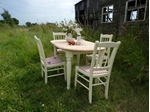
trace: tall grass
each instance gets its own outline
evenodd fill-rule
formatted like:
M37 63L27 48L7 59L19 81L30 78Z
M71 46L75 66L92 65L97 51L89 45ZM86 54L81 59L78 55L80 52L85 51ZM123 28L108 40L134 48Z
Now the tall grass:
M121 41L121 45L117 54L115 61L115 65L116 69L117 69L128 74L124 76L128 81L133 83L133 82L137 83L142 84L148 88L149 76L149 39L148 34L146 37L142 35L146 32L143 32L143 30L145 26L141 26L141 24L139 23L135 23L133 24L129 24L121 25L122 29L125 29L118 35L114 35L113 37L113 41ZM87 40L95 42L97 40L99 40L101 32L100 31L96 31L86 26L83 26L84 30L82 31L82 35L85 35Z
M124 32L121 34L119 39L122 43L118 52L118 56L116 58L116 65L121 65L116 68L120 69L123 72L128 72L128 73L125 77L133 83L134 82L138 84L144 84L148 89L149 75L149 39L148 34L147 37L143 36L143 27L139 23L135 23L135 24L131 26L131 25L126 24L126 25L124 28Z
M104 88L100 86L93 89L93 104L90 105L88 102L88 93L85 89L78 85L76 90L74 90L74 67L76 63L75 57L73 63L72 77L71 84L71 89L69 90L66 89L66 83L63 77L50 78L47 85L44 84L44 80L41 76L39 56L36 44L34 39L34 35L37 35L42 41L46 56L53 56L53 47L50 43L50 40L52 40L52 32L60 30L55 27L57 26L46 25L42 24L42 25L35 26L30 28L19 27L11 28L7 26L3 27L4 28L0 27L0 89L0 111L3 112L25 112L36 111L59 112L119 112L148 112L148 90L142 85L132 85L128 80L129 75L129 71L123 70L123 66L119 65L124 57L120 55L124 55L126 54L121 50L125 50L126 47L122 47L127 44L125 43L126 38L121 38L122 44L120 50L117 54L115 65L113 69L111 79L110 81L109 96L108 100L105 99L104 94ZM98 38L98 32L89 34L94 31L87 29L88 37L87 39L92 40L90 37L94 38L94 37ZM83 55L80 64L86 61ZM126 67L124 64L124 68L127 69ZM119 54L123 52L124 54Z

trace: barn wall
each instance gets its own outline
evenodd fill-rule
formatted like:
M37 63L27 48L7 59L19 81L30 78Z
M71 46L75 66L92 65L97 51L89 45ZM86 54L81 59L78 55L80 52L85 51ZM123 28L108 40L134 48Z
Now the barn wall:
M83 0L75 4L75 19L79 22L85 25L90 25L91 28L98 30L103 33L118 33L122 31L122 26L127 25L125 24L133 25L133 22L127 22L125 21L125 17L126 1L129 1L127 0ZM113 22L109 23L103 23L102 20L102 7L105 7L110 5L112 5L114 6L113 11ZM147 4L146 17L145 21L140 21L140 24L146 28L147 30L149 27L149 0L147 0ZM148 30L145 31L148 32Z

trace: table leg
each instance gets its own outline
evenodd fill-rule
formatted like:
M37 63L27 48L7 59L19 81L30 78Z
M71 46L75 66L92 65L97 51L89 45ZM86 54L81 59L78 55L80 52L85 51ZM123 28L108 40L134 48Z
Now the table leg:
M72 52L66 51L66 55L67 67L66 66L67 72L67 89L69 90L70 89L71 79L71 70L72 66L71 59L73 56Z

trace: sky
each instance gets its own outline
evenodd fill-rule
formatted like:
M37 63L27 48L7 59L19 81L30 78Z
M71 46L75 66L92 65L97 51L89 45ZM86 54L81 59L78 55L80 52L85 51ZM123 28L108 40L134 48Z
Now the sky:
M19 20L19 25L25 25L26 22L37 23L39 24L44 23L51 22L49 23L54 23L58 22L58 23L64 20L65 18L68 22L70 20L74 21L75 19L75 9L74 5L80 1L81 0L0 0L0 20L4 20L3 19L1 15L4 11L3 9L7 10L13 19L14 18L15 18Z

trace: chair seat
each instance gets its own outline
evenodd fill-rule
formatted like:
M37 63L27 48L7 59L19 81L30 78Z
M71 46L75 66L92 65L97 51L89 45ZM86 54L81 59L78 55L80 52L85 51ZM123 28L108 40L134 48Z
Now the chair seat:
M63 53L65 52L61 49L57 49L57 52L62 53Z
M46 62L48 65L61 63L63 62L59 57L55 56L47 58L46 57Z
M96 75L100 74L99 75L107 74L109 72L106 70L98 70L100 71L95 71L93 72L93 76ZM91 66L80 66L79 68L84 71L88 73L90 73L90 70Z
M88 59L89 57L91 59L93 56L93 54L88 54L90 55L86 55ZM96 54L96 59L98 56L98 54Z

